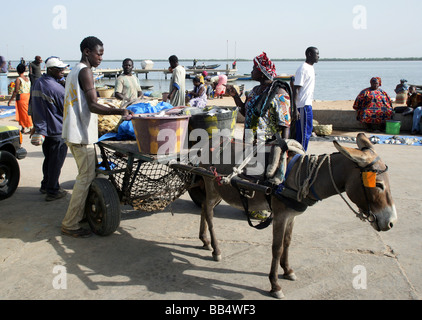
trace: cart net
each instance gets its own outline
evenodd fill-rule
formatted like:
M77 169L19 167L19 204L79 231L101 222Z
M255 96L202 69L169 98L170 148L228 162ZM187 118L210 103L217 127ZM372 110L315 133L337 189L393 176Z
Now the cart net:
M103 151L108 162L107 164L102 163L107 170L112 170L114 173L110 175L110 179L120 195L123 202L130 205L136 210L150 212L163 210L187 191L192 182L193 176L191 173L169 167L168 165L155 162L147 162L134 158L133 163L129 163L129 159L127 155L103 147Z

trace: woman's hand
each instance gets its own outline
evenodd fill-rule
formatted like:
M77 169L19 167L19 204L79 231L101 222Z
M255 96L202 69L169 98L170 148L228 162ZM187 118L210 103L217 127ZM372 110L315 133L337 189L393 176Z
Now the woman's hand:
M237 96L238 94L237 90L233 87L235 86L229 85L223 85L226 86L226 93L233 97Z
M123 109L123 115L122 113L123 120L127 121L131 120L134 114L133 111L127 109Z

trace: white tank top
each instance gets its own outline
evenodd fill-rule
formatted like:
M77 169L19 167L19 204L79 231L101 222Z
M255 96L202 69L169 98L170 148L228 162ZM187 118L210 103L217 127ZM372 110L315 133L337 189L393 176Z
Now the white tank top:
M78 77L81 70L87 67L84 63L78 63L71 71L67 77L65 89L64 110L63 126L62 137L68 142L76 144L92 144L98 142L98 115L90 112L86 98L84 93L80 86Z

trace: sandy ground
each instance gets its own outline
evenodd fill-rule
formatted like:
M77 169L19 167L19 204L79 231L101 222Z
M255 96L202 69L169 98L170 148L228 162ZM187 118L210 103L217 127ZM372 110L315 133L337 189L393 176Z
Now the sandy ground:
M29 136L25 134L23 144L29 155L19 162L21 173L19 188L12 197L0 202L0 299L117 300L162 300L165 307L173 305L166 300L245 300L252 303L256 300L274 300L268 294L269 288L268 273L270 269L272 228L258 231L249 227L242 212L223 203L215 209L215 227L222 250L223 260L217 263L212 260L210 252L202 249L198 237L200 208L195 206L187 193L162 212L152 213L134 211L130 206L122 206L122 221L117 231L109 237L94 236L88 239L75 239L60 235L60 225L66 211L70 196L53 202L46 202L38 191L42 176L41 169L43 158L41 148L30 144ZM279 279L287 300L420 300L422 296L422 234L421 203L422 183L418 168L422 154L422 147L407 146L377 145L376 150L389 167L390 182L399 220L391 231L377 234L369 225L358 220L338 195L327 199L316 205L297 218L290 252L291 264L299 279L294 282ZM71 193L77 172L75 162L69 152L60 178L61 186ZM332 142L315 141L310 144L310 153L319 154L336 152ZM0 119L0 125L18 125L12 118ZM332 105L345 105L350 102L337 102Z
M313 106L314 109L325 109L332 110L330 109L341 110L353 110L353 105L354 101L352 100L325 101L317 100L318 101L314 101ZM234 99L230 97L223 97L223 99L212 99L208 101L208 105L213 106L213 105L218 106L235 106ZM243 95L242 100L246 99Z

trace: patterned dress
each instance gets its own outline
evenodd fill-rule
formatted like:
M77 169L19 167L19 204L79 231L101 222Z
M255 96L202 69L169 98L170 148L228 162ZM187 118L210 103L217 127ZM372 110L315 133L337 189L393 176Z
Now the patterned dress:
M386 92L381 89L373 90L371 88L367 88L360 93L356 99L353 107L357 112L357 120L362 123L373 124L384 124L387 120L391 120L393 116L392 100L391 99Z
M33 126L32 117L28 115L28 109L30 96L31 84L30 80L26 81L25 82L25 78L19 77L20 83L19 91L17 92L20 96L20 99L16 101L16 110L19 116L18 117L19 124L24 128L30 128Z
M275 133L280 132L282 127L290 127L291 118L290 113L290 97L286 94L276 94L270 103L268 109L260 113L262 114L257 114L256 106L260 98L260 97L268 95L269 88L259 95L256 91L257 87L255 87L249 94L245 103L245 130L250 129L256 138L257 134L259 138L262 134L265 139L269 139L273 137ZM246 130L245 138L245 142L250 142L255 137L248 136L247 132Z

